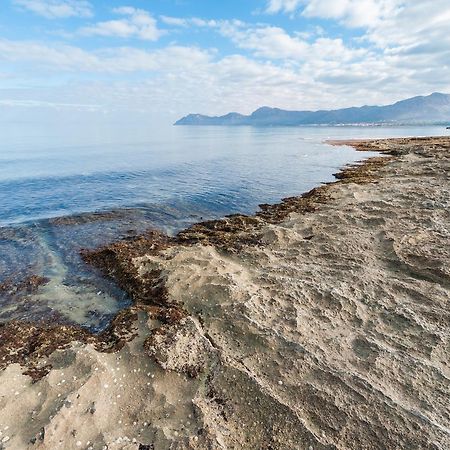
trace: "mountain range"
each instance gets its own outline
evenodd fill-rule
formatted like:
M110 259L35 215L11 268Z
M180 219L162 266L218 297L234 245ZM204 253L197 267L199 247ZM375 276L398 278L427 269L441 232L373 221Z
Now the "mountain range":
M428 96L419 96L400 101L394 104L383 106L369 106L355 107L333 110L305 111L292 111L264 106L258 109L248 116L233 112L222 116L210 116L198 114L190 114L177 121L174 125L219 125L238 126L242 125L261 126L289 126L312 125L385 124L405 124L412 123L416 124L435 123L441 122L450 124L450 94L434 93Z

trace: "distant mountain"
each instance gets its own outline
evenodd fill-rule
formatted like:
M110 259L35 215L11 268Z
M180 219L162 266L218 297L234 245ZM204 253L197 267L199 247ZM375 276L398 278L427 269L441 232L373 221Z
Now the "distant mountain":
M401 101L387 106L370 106L356 107L334 110L306 111L291 111L267 107L259 108L250 115L244 115L237 113L232 113L222 116L209 116L198 114L190 114L177 121L174 125L224 125L237 126L241 125L264 126L330 125L347 124L393 124L450 122L450 95L439 93L434 93L428 96L420 96Z

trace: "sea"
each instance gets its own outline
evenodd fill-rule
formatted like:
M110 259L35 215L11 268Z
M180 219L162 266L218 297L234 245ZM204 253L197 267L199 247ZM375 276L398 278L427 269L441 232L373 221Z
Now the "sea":
M441 126L415 126L389 127L385 126L297 127L208 127L113 123L56 125L26 122L0 123L0 323L12 320L43 321L50 320L78 324L94 332L102 331L118 311L130 304L129 296L93 268L86 265L80 258L80 250L94 248L121 239L136 236L148 229L157 229L172 235L196 222L237 213L251 214L257 211L259 204L279 202L282 198L297 195L334 179L333 175L343 166L373 156L345 146L338 147L325 144L328 139L374 138L443 135L450 133ZM49 282L35 291L16 288L32 275L48 278Z

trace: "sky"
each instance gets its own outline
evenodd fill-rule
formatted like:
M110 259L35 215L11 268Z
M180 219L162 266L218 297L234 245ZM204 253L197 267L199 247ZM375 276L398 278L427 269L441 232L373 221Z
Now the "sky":
M408 97L439 92L450 93L450 0L0 0L0 116L1 120L58 116L96 116L122 118L142 117L151 120L173 121L189 113L222 114L232 111L249 113L263 105L295 110L333 108L371 104L388 104Z

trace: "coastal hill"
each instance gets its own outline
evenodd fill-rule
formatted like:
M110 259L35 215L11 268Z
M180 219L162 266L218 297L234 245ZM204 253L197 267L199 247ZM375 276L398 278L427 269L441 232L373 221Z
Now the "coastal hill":
M401 101L391 105L383 106L368 106L356 107L334 110L304 111L290 111L277 108L263 107L259 108L250 115L244 115L237 113L230 113L223 116L209 116L198 114L190 114L177 121L174 125L220 125L237 126L241 125L262 126L283 126L316 125L363 124L394 124L450 122L450 94L434 93L428 96L419 96Z

